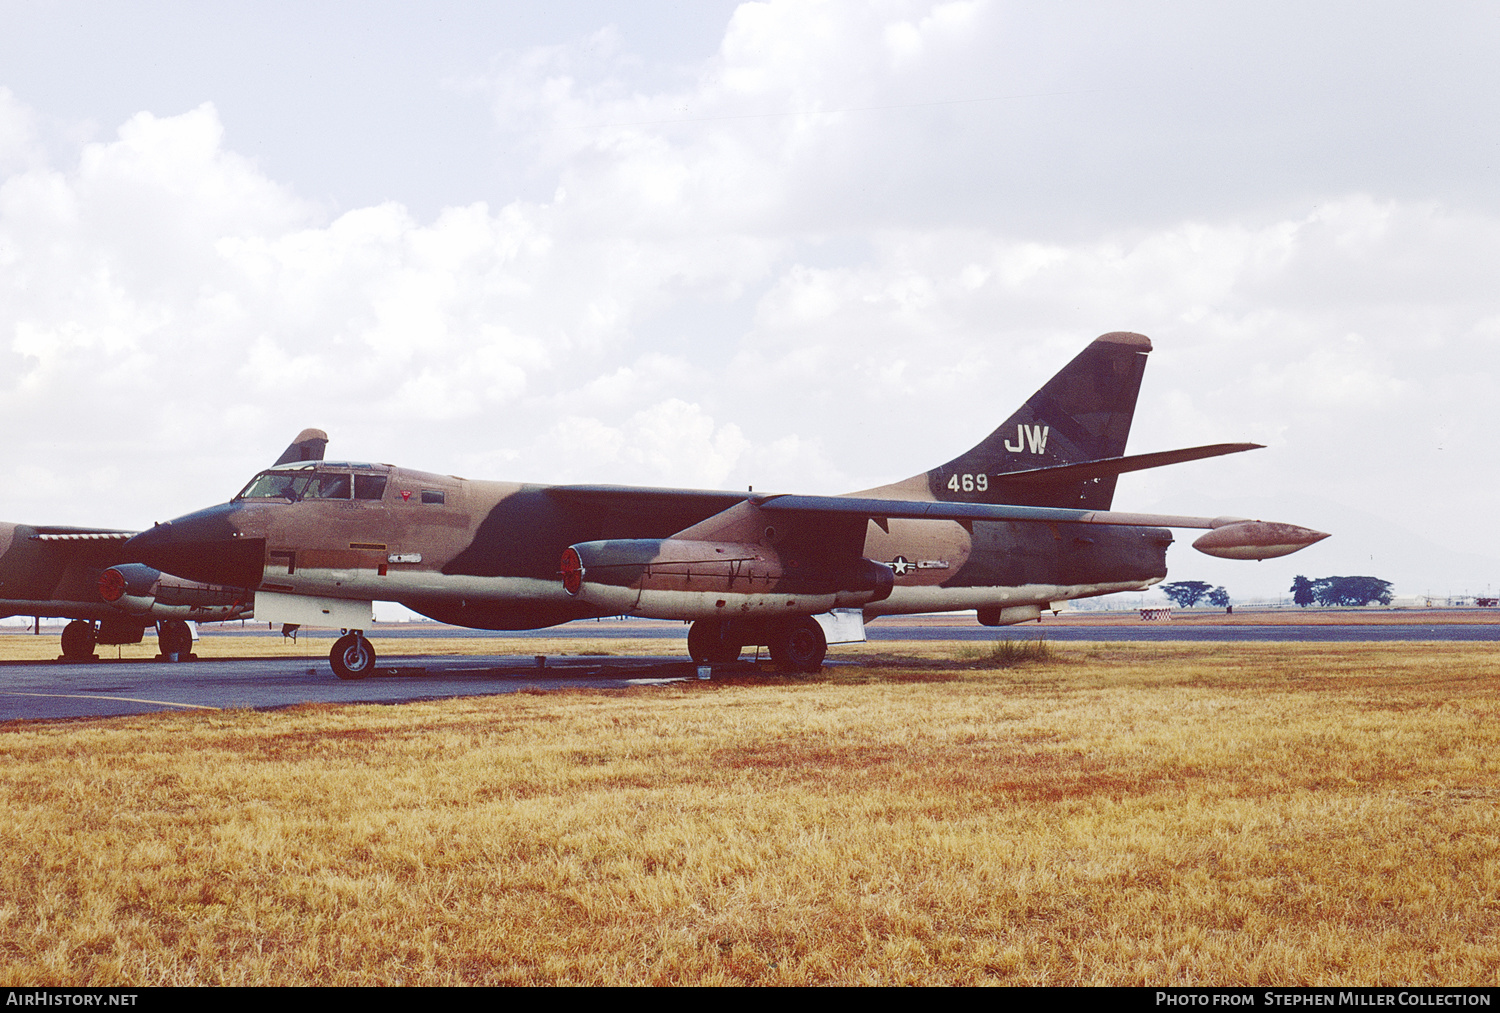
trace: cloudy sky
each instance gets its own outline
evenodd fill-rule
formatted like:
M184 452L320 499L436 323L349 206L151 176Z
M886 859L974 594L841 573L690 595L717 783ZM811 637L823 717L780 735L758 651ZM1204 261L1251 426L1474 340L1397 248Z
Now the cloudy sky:
M43 4L0 1L0 518L134 528L227 498L307 425L329 430L331 454L483 478L841 492L902 478L951 458L981 438L1097 333L1135 329L1155 341L1130 451L1252 439L1269 449L1122 478L1119 509L1262 516L1331 530L1336 537L1286 561L1231 565L1174 547L1172 579L1209 579L1242 596L1283 591L1293 574L1372 573L1413 594L1500 588L1500 450L1500 8L1487 4L1280 3L728 2Z

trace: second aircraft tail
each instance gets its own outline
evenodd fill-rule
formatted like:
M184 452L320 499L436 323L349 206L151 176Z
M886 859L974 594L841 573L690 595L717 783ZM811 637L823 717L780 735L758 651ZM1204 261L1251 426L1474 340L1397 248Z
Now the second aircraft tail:
M323 430L309 428L301 431L272 466L308 461L322 461L328 440L327 434Z

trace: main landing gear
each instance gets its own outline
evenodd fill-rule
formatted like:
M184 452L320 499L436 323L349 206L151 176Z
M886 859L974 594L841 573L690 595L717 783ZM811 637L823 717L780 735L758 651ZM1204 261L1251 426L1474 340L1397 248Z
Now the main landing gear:
M64 658L73 661L93 660L96 635L93 623L85 620L74 620L65 626L61 636L61 647Z
M780 669L792 672L815 673L821 669L827 650L827 641L821 625L811 617L805 616L763 624L740 623L728 620L697 620L689 629L688 648L691 656L696 663L728 663L737 660L744 647L751 644L765 644L769 646L772 658Z
M362 630L354 630L337 639L330 653L330 662L335 674L342 680L357 680L365 678L374 670L376 662L376 653L364 635Z
M191 628L181 619L168 619L157 623L159 651L162 659L179 661L191 659L193 642Z
M698 663L730 663L737 660L744 646L742 641L730 622L722 620L696 620L690 627L688 637L688 651L693 660Z
M94 652L97 644L132 644L142 642L144 627L129 620L106 620L97 625L90 620L74 620L64 627L61 637L62 656L69 661L87 661L96 659ZM157 624L160 659L178 661L191 660L193 643L191 630L182 619L166 619Z
M814 674L820 670L827 651L826 637L821 626L813 618L804 616L776 624L771 631L768 644L773 659L780 669Z

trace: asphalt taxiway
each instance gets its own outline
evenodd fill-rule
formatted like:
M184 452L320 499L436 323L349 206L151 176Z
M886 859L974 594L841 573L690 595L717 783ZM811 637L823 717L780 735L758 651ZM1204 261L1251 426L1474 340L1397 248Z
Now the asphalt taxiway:
M386 703L568 687L613 688L697 678L699 669L686 658L686 625L667 621L607 621L574 623L544 631L511 633L457 628L435 623L379 624L369 632L382 646L379 671L369 679L344 683L331 674L324 645L337 631L301 630L302 658L227 658L233 636L281 637L264 623L204 626L196 660L174 663L103 659L92 662L0 662L0 721L53 720L176 710L284 707L304 703ZM872 643L926 641L993 642L1002 639L1127 642L1349 642L1500 641L1500 625L1488 614L1455 622L1452 616L1391 614L1364 622L1184 621L1162 623L1055 619L995 629L950 616L890 618L869 624L866 631ZM477 656L397 654L388 641L412 638L413 653L424 650L417 638L457 639L488 638L503 652L509 640L554 645L541 668L532 654ZM588 655L588 642L606 639L644 640L661 644L648 655L625 657ZM753 670L748 662L715 668L720 674ZM828 662L838 663L838 647L833 647Z
M417 700L564 688L618 688L696 678L698 668L681 656L620 658L548 657L542 669L532 657L411 656L382 660L375 675L357 682L335 679L325 659L204 659L174 663L103 660L85 663L15 662L0 665L0 721L84 718L176 710L267 709L306 703L399 703Z

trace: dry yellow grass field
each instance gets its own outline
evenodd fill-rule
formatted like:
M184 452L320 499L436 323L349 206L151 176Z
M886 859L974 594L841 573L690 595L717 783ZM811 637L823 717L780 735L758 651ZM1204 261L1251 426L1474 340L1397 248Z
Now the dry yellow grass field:
M6 985L79 984L1385 984L1500 984L1500 886L1497 661L1489 644L1071 645L1005 669L970 647L916 644L899 658L865 647L865 663L802 681L762 676L616 692L527 693L396 706L308 707L272 712L199 712L0 728L4 828L0 872L0 977Z

